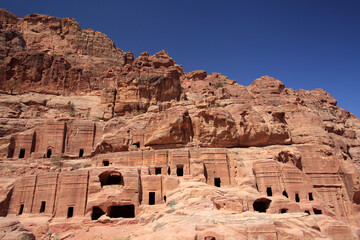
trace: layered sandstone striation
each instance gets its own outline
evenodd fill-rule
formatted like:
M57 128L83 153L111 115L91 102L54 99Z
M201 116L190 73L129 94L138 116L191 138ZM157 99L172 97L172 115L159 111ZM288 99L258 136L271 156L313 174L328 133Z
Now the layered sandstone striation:
M259 77L249 86L243 86L221 74L198 70L187 73L164 50L152 55L145 51L138 58L117 48L105 34L88 29L84 30L74 19L35 14L20 18L1 8L0 13L0 222L0 238L9 239L20 237L51 239L113 239L117 238L146 239L358 239L360 235L360 119L338 106L336 100L323 90L317 89L310 91L288 89L280 80L267 76Z

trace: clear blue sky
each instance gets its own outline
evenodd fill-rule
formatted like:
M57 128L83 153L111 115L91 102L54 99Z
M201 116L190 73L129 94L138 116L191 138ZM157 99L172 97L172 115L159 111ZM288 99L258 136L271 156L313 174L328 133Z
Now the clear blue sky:
M243 85L249 85L255 79L263 75L269 75L281 80L287 88L311 90L317 88L323 88L338 100L338 104L360 118L360 0L354 0L245 0L230 1L211 0L173 1L151 0L115 1L101 0L73 1L8 0L1 2L0 8L5 8L20 17L33 13L39 13L62 17L73 17L85 28L91 28L105 33L115 42L116 46L125 51L133 52L136 57L143 51L148 51L152 54L164 49L188 72L197 69L202 69L208 72L220 72Z

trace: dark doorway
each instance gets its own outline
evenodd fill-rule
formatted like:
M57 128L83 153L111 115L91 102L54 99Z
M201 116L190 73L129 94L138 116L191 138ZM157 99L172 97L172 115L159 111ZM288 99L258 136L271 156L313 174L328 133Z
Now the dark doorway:
M256 199L258 200L254 201L253 205L254 211L262 212L266 212L266 211L268 208L271 202L271 200L264 198L260 198L262 199Z
M221 187L221 179L219 178L214 178L214 185L217 187Z
M300 198L298 193L295 193L295 200L296 202L300 202Z
M183 165L178 165L177 168L177 176L183 176Z
M23 149L20 149L19 156L19 158L24 158L25 156L25 149L21 148Z
M281 210L282 215L283 213L287 213L288 209L284 208L282 209Z
M169 174L167 175L171 175L171 170L169 165L168 169L167 173Z
M322 210L314 208L313 207L314 214L322 214Z
M149 205L155 205L155 192L149 192Z
M79 158L82 158L84 154L84 149L80 149L79 152Z
M309 201L313 201L314 199L313 200L313 195L310 191L309 194Z
M306 213L310 215L310 211L309 210L305 210L305 214Z
M68 207L67 218L69 218L73 217L74 209L74 207Z
M94 208L93 206L91 219L94 220L98 220L101 216L105 214L105 212L100 208L96 206Z
M165 204L166 202L166 196L163 197Z
M115 171L107 171L99 175L100 183L101 181L101 186L108 185L124 185L123 179L121 174L119 172Z
M272 191L271 187L267 187L267 196L272 196Z
M45 212L46 202L47 201L41 201L40 213L41 213Z
M50 149L47 150L47 156L46 154L47 158L50 158L52 154L52 150Z
M161 175L161 168L155 168L155 175Z
M18 215L22 215L24 207L24 204L20 204Z
M111 218L121 218L119 217L126 218L134 218L135 216L135 210L134 205L126 205L122 206L113 206L109 207L107 213L108 211L108 216Z
M109 166L109 161L107 160L103 160L103 166Z
M284 190L282 194L284 195L282 196L286 196L284 197L288 198L288 195L286 191Z

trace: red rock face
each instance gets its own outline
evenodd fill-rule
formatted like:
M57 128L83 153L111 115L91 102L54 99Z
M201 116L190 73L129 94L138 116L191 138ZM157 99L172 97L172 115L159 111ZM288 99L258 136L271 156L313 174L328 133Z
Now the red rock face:
M259 77L249 86L243 86L221 74L196 70L187 74L164 50L152 55L145 51L138 58L117 48L105 34L88 29L84 30L74 19L35 14L20 18L1 8L0 13L0 151L0 214L6 220L0 220L0 238L13 239L22 235L40 238L112 239L129 236L133 239L214 239L354 239L360 238L360 188L359 173L360 151L360 121L348 111L341 109L328 93L320 89L310 91L289 89L280 81L268 76Z

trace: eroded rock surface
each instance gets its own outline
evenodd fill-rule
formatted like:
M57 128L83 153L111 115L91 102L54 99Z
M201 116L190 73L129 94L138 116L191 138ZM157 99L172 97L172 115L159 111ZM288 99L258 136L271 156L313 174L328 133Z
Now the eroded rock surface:
M360 148L360 119L338 106L336 100L323 90L317 89L311 91L288 89L281 81L268 76L259 77L249 86L243 86L221 74L197 70L187 73L163 50L152 55L144 51L138 58L117 48L105 34L82 28L74 19L35 14L26 16L22 19L1 8L0 18L0 238L11 239L22 237L52 239L206 239L358 239L360 235L360 182L359 178Z

